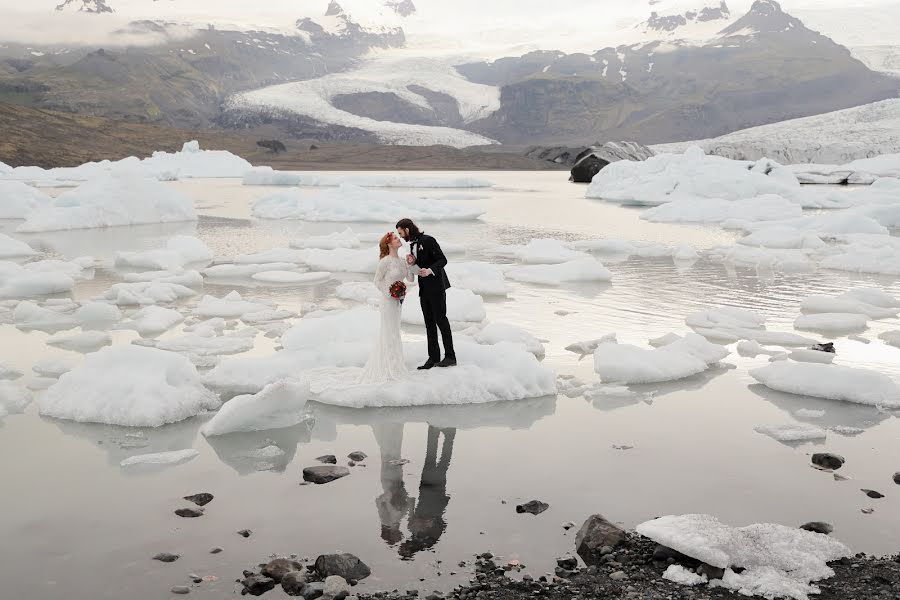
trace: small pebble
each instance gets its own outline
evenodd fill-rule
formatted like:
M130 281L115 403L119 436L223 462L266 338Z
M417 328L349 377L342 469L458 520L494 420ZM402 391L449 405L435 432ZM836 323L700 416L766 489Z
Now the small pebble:
M174 510L176 515L181 517L188 518L194 518L202 516L204 514L203 509L185 508Z
M219 547L215 547L210 550L210 554L217 554L223 552L223 548Z
M176 562L180 557L180 555L169 553L159 553L152 558L155 560L166 563Z
M249 538L252 534L252 531L248 529L245 529L238 531L237 534L245 538Z
M860 490L865 493L869 498L876 499L880 499L885 497L884 495L877 491L873 490L865 489Z
M171 588L171 593L181 595L185 595L190 593L190 588L186 586L175 586Z

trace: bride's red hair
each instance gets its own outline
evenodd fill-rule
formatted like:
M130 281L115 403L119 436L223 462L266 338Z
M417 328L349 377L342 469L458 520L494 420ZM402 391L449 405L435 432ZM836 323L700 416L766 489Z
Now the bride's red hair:
M389 232L383 236L379 242L380 258L381 259L387 256L390 252L390 244L392 240L394 235L392 232Z

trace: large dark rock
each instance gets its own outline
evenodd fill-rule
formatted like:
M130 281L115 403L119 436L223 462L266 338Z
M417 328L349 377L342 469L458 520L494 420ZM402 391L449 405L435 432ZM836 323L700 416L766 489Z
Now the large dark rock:
M197 505L202 507L210 503L214 498L213 494L207 493L200 493L189 496L185 496L183 499L190 501Z
M611 163L622 160L641 161L654 156L654 152L648 147L632 142L608 142L600 146L593 146L581 152L576 158L571 173L570 181L578 183L590 183L597 173Z
M182 508L174 511L176 515L181 517L188 518L196 518L202 516L204 513L202 509L186 508Z
M303 480L316 484L325 484L349 475L350 473L349 469L342 466L329 465L309 467L303 469Z
M845 464L845 459L838 455L830 453L814 453L811 460L814 465L823 469L836 470L841 468Z
M348 454L348 458L358 463L363 461L368 457L365 453L361 451L355 451Z
M881 499L885 497L883 494L875 490L865 489L860 490L870 498L875 499Z
M322 463L329 464L337 464L337 459L335 455L324 455L317 458L316 460Z
M800 526L800 530L801 529L812 532L821 534L828 535L833 532L833 526L827 523L823 522L809 522L805 524Z
M893 480L895 484L900 485L900 472L898 472L893 475Z
M263 575L250 575L241 581L245 592L255 596L259 596L275 588L276 582L272 579Z
M354 580L358 581L366 578L371 575L371 571L368 566L353 554L344 553L342 554L335 554L321 555L316 559L315 568L318 574L323 577L334 575L338 575L349 581Z
M278 558L271 561L262 568L262 574L273 579L277 582L281 582L284 576L291 572L299 571L303 569L303 565L296 561L286 558Z
M625 540L626 536L625 531L608 521L601 514L595 514L588 518L582 526L576 536L576 551L585 563L589 565L597 565L601 563L601 549L605 547L615 548Z
M302 595L302 589L306 586L308 578L308 573L306 569L301 570L291 571L282 576L281 585L284 592L290 596L298 596Z
M537 515L545 511L549 508L549 504L537 500L533 500L516 506L516 512L520 514L527 513Z

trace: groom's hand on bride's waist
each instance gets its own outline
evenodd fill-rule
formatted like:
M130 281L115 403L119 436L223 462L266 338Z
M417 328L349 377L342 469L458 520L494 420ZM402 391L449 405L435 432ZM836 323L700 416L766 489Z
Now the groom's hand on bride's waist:
M427 277L433 275L433 273L431 269L421 268L418 273L420 277Z

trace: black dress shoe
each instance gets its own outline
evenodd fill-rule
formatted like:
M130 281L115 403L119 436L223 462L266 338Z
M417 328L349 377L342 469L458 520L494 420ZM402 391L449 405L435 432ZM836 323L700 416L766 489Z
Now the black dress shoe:
M417 370L428 370L433 368L436 364L433 360L429 359L426 363L421 366L418 367Z
M446 357L441 361L435 366L442 368L457 366L457 361L455 357Z

